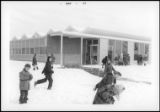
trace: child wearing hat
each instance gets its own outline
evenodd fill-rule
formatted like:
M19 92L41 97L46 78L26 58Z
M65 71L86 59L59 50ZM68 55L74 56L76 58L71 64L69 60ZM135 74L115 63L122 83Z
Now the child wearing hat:
M32 74L29 73L29 71L31 67L31 65L29 64L25 64L24 68L23 69L19 74L20 84L19 86L20 90L20 95L19 102L20 104L27 103L28 97L28 91L30 88L30 81L31 81L33 77Z

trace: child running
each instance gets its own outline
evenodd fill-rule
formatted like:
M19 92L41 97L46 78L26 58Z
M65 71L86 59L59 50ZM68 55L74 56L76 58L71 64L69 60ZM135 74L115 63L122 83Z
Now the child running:
M55 72L51 69L53 68L52 65L52 61L51 63L52 59L50 56L48 56L46 64L42 72L42 75L44 72L45 78L43 79L41 79L35 82L34 85L35 87L38 83L39 84L46 82L48 79L49 82L48 89L49 91L52 87L53 79L52 78L52 74Z

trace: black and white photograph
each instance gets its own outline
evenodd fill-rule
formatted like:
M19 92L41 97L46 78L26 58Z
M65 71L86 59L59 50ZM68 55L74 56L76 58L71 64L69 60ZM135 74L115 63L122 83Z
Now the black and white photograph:
M1 71L1 106L3 111L45 111L67 110L114 111L159 111L159 1L11 1L1 1L1 33L2 31L1 40Z

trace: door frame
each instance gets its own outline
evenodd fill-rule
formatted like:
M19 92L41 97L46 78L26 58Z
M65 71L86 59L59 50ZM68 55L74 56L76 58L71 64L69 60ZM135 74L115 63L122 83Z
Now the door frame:
M97 48L97 54L96 52L97 56L97 64L99 64L99 43L100 40L99 39L91 38L84 38L84 41L82 41L86 44L82 47L86 47L84 48L85 50L83 52L83 63L84 65L93 65L91 59L91 55L92 49L91 51L92 46L96 46ZM89 64L87 62L87 57L86 59L87 55L86 57L88 49L87 48L87 40L91 40L91 45L89 45L89 51L90 49L89 53L89 57L90 61ZM93 40L97 40L98 42L97 44L93 44Z

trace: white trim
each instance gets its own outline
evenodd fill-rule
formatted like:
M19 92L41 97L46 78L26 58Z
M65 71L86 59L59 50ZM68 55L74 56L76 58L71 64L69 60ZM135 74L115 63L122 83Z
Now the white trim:
M84 63L86 66L86 59L87 47L87 41L85 39L85 49L84 60L85 60Z
M89 46L90 52L90 63L92 66L92 59L91 55L92 51L91 50L91 46ZM91 41L92 43L92 40Z
M81 65L83 65L83 37L81 37Z
M121 55L123 52L123 41L121 41Z
M138 43L138 54L140 54L141 46L140 48L140 43Z
M63 65L63 34L61 34L61 43L60 54L61 52L60 61L62 67Z
M117 45L117 41L114 40L114 44L113 48L114 50L112 56L112 60L114 60L115 56L117 56L116 50L117 48L116 49Z

